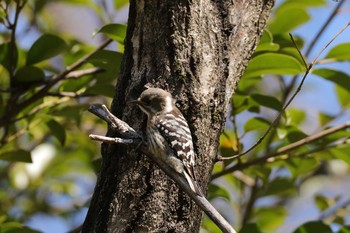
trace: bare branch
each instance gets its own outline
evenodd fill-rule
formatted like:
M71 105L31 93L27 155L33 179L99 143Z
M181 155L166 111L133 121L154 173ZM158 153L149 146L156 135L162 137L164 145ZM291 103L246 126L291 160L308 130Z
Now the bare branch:
M73 71L66 75L66 79L77 79L83 77L83 76L92 75L104 72L105 70L103 68L95 67L97 68L93 68L82 70Z
M350 199L346 199L348 200L341 200L337 202L334 206L332 206L326 210L322 213L320 215L318 219L321 220L323 220L329 217L334 214L340 209L345 208L350 205Z
M248 167L252 165L259 164L263 163L267 161L269 162L273 162L275 161L274 157L285 154L300 147L325 137L329 135L345 129L350 128L350 121L348 121L343 124L330 128L320 132L313 135L311 135L300 140L283 147L279 148L276 152L257 158L251 160L243 163L238 163L234 165L231 167L225 169L212 175L212 180L213 180L227 174L237 170L241 170Z
M103 136L95 135L90 135L90 138L96 139L102 141L109 143L114 143L130 145L140 145L136 147L141 153L146 155L157 164L159 168L163 171L179 185L181 189L189 195L194 201L207 215L224 233L237 233L232 227L221 215L210 203L204 196L199 195L192 191L185 178L176 172L171 168L162 160L153 155L148 149L146 143L140 143L141 136L131 127L125 122L119 119L115 116L103 105L92 105L89 109L89 111L104 120L107 121L116 132L124 138L112 138Z
M114 138L103 136L92 134L91 135L90 133L89 138L93 140L100 141L108 143L112 143L119 144L128 145L137 144L137 140L133 139Z

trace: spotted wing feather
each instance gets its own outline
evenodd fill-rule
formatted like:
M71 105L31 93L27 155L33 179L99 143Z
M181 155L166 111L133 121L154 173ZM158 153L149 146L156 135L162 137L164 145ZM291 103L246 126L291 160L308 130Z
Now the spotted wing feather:
M173 111L163 115L157 118L156 122L156 126L158 130L168 144L174 155L175 156L182 161L187 172L192 178L192 179L196 181L193 169L195 163L194 158L194 153L192 139L190 130L186 121L182 114Z

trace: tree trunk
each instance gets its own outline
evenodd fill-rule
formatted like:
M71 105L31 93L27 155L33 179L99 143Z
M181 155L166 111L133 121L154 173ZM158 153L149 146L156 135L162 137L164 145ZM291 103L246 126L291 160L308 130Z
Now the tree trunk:
M194 1L174 0L156 0L139 1L131 0L127 35L125 43L125 53L120 76L112 106L112 112L135 128L144 131L146 124L146 117L138 108L125 104L129 100L135 98L141 93L147 83L170 91L188 122L192 133L196 155L196 174L199 179L202 189L206 191L214 161L217 155L219 136L223 130L230 99L235 87L259 41L274 2L274 0L211 1L207 0ZM124 147L104 144L102 148L103 162L89 210L81 232L199 232L202 213L185 193L178 189L177 185L143 155ZM117 136L110 129L107 134Z

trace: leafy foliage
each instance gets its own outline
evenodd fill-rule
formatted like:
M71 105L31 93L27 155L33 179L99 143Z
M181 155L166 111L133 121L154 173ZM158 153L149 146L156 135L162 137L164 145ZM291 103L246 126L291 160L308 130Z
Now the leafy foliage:
M126 31L126 25L111 23L115 12L127 6L128 2L124 0L98 1L86 0L60 1L60 4L72 7L88 7L96 21L102 22L91 36L110 39L102 47L94 46L84 41L76 35L59 31L59 27L49 18L53 2L48 0L34 1L18 0L0 2L0 113L0 185L0 232L40 232L25 226L32 217L42 212L48 215L57 215L69 222L84 208L94 185L96 162L99 155L99 145L91 142L87 136L90 131L105 131L104 123L84 113L91 102L109 103L114 95L114 86L120 70ZM320 111L316 113L319 122L309 127L312 112L295 104L281 113L271 131L253 150L238 159L227 159L248 150L267 130L288 101L306 69L304 62L310 56L301 57L288 35L311 20L309 9L324 6L327 2L323 0L285 0L278 5L244 74L233 97L226 129L220 139L220 153L225 160L216 164L213 171L214 182L209 186L208 199L214 202L223 203L227 207L223 213L241 233L260 233L277 232L288 223L286 219L293 214L288 208L311 182L325 175L334 180L339 176L330 168L335 163L345 167L342 176L349 175L349 133L342 117L349 111L350 85L348 71L334 69L333 64L340 66L350 61L349 42L333 46L319 62L312 72L318 81L325 80L334 87L338 113ZM305 223L288 229L295 232L349 232L347 224L348 213L342 208L327 219ZM320 190L313 197L314 208L321 213L328 210L338 202L339 196ZM311 38L294 36L295 44L303 51L307 51ZM204 216L202 230L209 232L220 232L216 226ZM324 135L310 132L325 132L332 131ZM330 226L338 226L338 230L334 231ZM323 96L316 101L326 101Z

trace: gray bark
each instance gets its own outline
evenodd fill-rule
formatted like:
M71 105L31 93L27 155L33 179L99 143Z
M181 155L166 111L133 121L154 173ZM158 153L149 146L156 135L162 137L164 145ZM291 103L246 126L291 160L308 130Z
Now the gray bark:
M144 131L146 124L146 116L134 106L126 105L127 101L137 97L147 83L170 91L177 101L178 106L188 121L192 133L196 155L196 171L202 190L206 191L210 178L212 167L217 155L219 138L224 126L230 99L239 80L260 38L275 0L208 1L156 0L139 1L131 0L127 35L125 43L125 53L120 76L112 106L112 112L135 128ZM144 156L136 153L123 146L111 145L102 145L103 162L91 203L82 232L199 232L202 214L200 210L178 186ZM113 131L109 130L107 136L117 136Z

